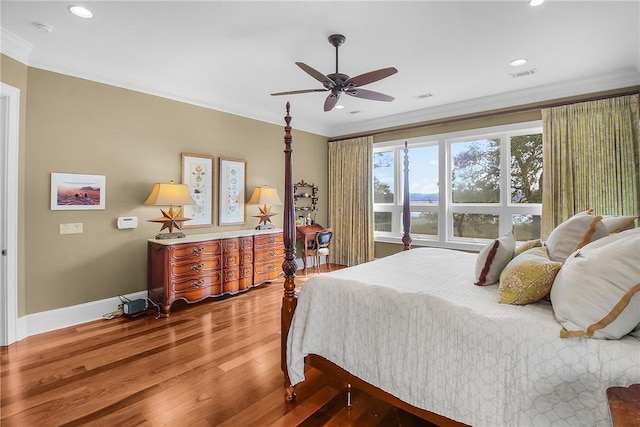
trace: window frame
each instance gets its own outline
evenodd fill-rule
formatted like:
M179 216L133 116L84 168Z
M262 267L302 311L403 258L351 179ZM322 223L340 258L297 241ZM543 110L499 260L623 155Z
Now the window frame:
M391 212L392 218L391 232L374 231L375 242L402 243L402 226L404 150L405 140L409 149L434 145L438 147L438 157L439 199L437 204L411 202L411 212L435 212L438 216L438 232L434 236L411 233L413 246L428 246L468 250L478 250L485 246L492 239L459 237L453 236L453 213L493 214L499 216L498 237L513 229L513 214L532 215L541 216L543 206L539 203L515 203L511 201L511 181L510 177L511 157L511 137L516 136L542 133L542 121L533 121L425 136L383 142L374 144L373 152L394 151L394 201L390 203L374 203L373 212ZM452 144L475 139L500 139L500 203L453 203L451 190L452 182ZM413 166L410 159L409 170Z

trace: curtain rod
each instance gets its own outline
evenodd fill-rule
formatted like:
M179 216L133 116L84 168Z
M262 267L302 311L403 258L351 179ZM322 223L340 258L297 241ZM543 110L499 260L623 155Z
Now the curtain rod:
M327 142L333 142L347 139L371 136L378 136L398 132L414 130L427 127L448 124L457 123L471 120L491 118L511 114L527 112L577 103L594 101L628 95L640 94L640 85L628 88L620 89L620 92L613 91L605 93L587 95L586 97L567 98L539 103L530 104L513 108L506 110L495 110L462 116L457 116L412 124L363 133L346 135L338 137L329 138Z

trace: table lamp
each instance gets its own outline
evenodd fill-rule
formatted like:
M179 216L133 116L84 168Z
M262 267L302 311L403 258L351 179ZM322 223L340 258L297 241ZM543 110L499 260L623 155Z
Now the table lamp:
M260 187L255 187L253 192L247 204L253 204L264 205L259 208L259 215L254 215L254 217L261 219L256 229L262 230L275 228L271 222L270 217L276 215L275 213L271 213L271 205L282 205L282 203L275 188L270 188L266 186Z
M168 183L156 183L146 201L144 205L152 205L169 206L168 210L161 210L163 216L158 218L147 220L153 222L162 223L162 227L156 239L182 238L186 235L181 232L173 232L173 228L180 230L184 221L192 219L183 216L183 205L192 205L196 204L191 196L187 185L183 184L175 184L172 180ZM160 233L167 228L170 233ZM174 205L180 205L179 209L174 210Z

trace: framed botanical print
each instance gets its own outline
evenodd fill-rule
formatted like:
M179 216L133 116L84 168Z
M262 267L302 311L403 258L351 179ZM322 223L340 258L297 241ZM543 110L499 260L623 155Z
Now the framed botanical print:
M181 153L182 165L181 170L182 184L186 184L192 197L196 204L194 205L184 205L183 210L184 216L191 219L183 223L184 228L213 226L214 177L214 156Z
M246 161L242 160L224 158L220 158L219 167L219 192L218 219L219 225L232 225L245 223L245 201Z

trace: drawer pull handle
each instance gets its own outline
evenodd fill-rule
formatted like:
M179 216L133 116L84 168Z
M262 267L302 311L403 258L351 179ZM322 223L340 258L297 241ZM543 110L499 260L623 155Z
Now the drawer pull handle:
M198 255L203 252L205 248L203 247L199 247L197 248L193 248L191 251L192 254L194 254Z
M199 288L204 284L204 280L200 279L200 280L192 282L191 285L192 287Z
M192 265L191 268L192 271L199 271L206 265L202 262L200 262L200 263Z
M269 256L272 257L276 256L277 252L273 250L269 252Z
M268 270L271 270L272 271L278 268L277 265L273 264L269 264L268 266Z

